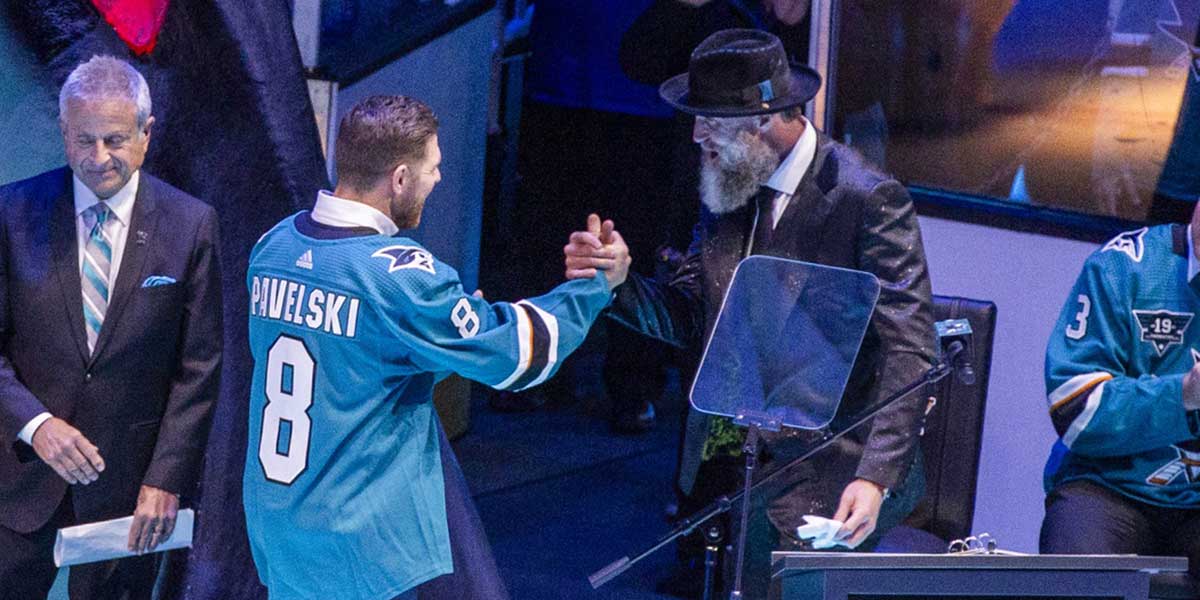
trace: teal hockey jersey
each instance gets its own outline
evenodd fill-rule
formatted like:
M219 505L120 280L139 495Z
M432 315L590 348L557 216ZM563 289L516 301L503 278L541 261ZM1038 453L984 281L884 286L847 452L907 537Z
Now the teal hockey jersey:
M466 293L456 272L412 240L365 231L316 225L306 211L278 223L253 248L247 277L249 296L249 342L254 361L243 496L250 546L260 576L273 600L328 599L389 600L423 582L452 570L436 418L431 401L434 381L451 371L500 389L520 389L543 382L579 344L611 296L603 276L565 283L543 296L514 303L490 303Z
M1045 470L1046 491L1070 480L1087 479L1143 502L1164 507L1200 507L1200 449L1182 402L1182 378L1200 359L1200 324L1195 323L1200 297L1188 280L1187 227L1166 225L1127 232L1114 238L1089 257L1062 310L1048 344L1045 367L1050 417L1059 436Z

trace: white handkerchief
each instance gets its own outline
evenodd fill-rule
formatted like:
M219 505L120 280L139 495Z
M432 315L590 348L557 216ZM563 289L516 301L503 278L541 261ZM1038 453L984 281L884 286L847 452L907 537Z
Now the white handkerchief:
M835 539L839 529L843 526L843 522L812 515L804 515L803 518L806 524L796 528L798 538L811 540L814 549L829 549L839 545L848 548L853 548L843 540Z
M59 529L57 535L53 553L56 566L60 567L126 557L136 555L128 550L128 538L133 516ZM191 508L178 511L174 530L170 538L158 545L152 552L159 552L192 546L194 519L194 512Z

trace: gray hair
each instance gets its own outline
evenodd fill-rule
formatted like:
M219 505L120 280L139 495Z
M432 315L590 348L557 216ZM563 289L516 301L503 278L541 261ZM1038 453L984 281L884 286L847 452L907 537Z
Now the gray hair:
M60 119L65 117L67 102L70 98L86 99L109 98L124 98L136 104L137 125L141 129L147 122L151 113L151 100L148 86L143 76L128 63L108 55L97 55L77 66L70 74L60 90L59 99Z
M804 116L804 105L799 105L780 112L779 114L782 120L786 122L796 121Z

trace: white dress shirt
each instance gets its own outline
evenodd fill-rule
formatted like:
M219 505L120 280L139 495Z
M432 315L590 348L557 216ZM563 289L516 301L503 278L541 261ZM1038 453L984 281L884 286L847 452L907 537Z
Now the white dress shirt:
M140 177L140 171L135 171L128 182L115 194L105 201L111 211L110 218L105 227L110 236L112 255L108 278L110 293L118 274L128 233ZM77 178L73 176L73 196L76 227L78 267L82 275L83 256L91 233L82 215L85 211L101 201L90 189ZM49 412L43 412L32 419L19 431L18 438L28 444L32 445L32 437L38 427L52 416ZM83 303L81 287L78 302Z
M118 274L128 233L139 180L139 172L135 171L126 185L105 202L111 210L110 220L105 226L107 233L111 234L112 254L108 279L111 290ZM99 198L77 178L73 177L74 208L75 212L79 269L82 273L83 256L91 233L84 219L83 212L100 202Z
M814 160L817 142L817 135L813 126L804 117L800 117L805 122L805 128L800 138L767 182L765 186L777 192L773 200L772 209L772 228L777 227L780 220L800 182Z
M393 236L400 230L389 217L380 211L364 203L335 196L330 191L320 190L315 205L311 213L313 220L321 224L337 227L368 227L384 235Z

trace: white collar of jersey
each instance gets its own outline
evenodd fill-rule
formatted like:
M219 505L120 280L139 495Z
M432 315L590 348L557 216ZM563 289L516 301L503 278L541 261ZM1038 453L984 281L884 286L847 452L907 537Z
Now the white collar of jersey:
M801 116L805 124L805 129L801 136L787 156L765 185L778 192L789 195L794 194L802 178L807 171L815 156L817 141L817 137L815 129L808 120Z
M132 210L140 178L140 170L134 172L127 183L111 197L105 200L114 217L121 223L127 225L131 222ZM73 193L75 214L78 216L91 207L100 202L99 198L81 181L73 174Z
M1192 228L1190 223L1187 228L1187 236L1188 270L1188 282L1191 282L1200 272L1200 262L1196 257Z
M336 227L364 227L373 229L386 236L393 236L400 230L388 216L376 209L363 203L334 196L328 190L320 190L318 196L317 201L311 213L313 220L321 224Z

